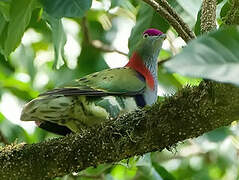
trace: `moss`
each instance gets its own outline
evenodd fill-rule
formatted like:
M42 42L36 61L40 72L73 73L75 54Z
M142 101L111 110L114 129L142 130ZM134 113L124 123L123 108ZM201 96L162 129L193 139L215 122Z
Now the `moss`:
M226 23L224 24L231 25L239 25L239 4L238 0L231 0L230 3L230 10L228 11L224 21Z
M212 30L216 29L216 12L217 0L204 0L202 4L202 8L200 22L201 20L201 32L208 32Z
M123 159L136 155L141 155L147 152L158 151L166 148L171 149L175 147L177 143L189 138L193 138L216 128L227 125L239 118L239 89L231 85L208 82L203 82L197 87L186 87L173 96L165 98L163 102L158 102L154 105L128 114L123 115L116 119L109 121L77 134L72 134L65 137L52 139L38 144L25 144L6 146L0 150L0 168L0 177L4 179L51 179L57 176L61 176L84 169L90 166L95 166L99 164L116 162Z

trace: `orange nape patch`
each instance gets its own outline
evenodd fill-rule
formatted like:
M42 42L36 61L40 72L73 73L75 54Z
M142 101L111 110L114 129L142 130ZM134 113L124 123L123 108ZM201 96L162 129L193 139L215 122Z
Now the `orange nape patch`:
M129 61L126 65L126 67L130 67L137 71L138 72L142 75L143 75L145 79L147 84L150 88L152 90L154 90L154 86L155 84L154 79L151 73L148 68L147 68L143 62L142 58L140 56L137 52L134 52Z

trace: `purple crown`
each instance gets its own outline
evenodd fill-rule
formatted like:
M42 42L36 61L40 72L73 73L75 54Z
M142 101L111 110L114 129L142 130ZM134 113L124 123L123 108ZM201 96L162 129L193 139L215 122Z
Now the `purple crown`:
M142 33L144 34L148 34L150 36L156 36L161 35L164 33L160 31L160 30L152 28L151 28L146 30Z

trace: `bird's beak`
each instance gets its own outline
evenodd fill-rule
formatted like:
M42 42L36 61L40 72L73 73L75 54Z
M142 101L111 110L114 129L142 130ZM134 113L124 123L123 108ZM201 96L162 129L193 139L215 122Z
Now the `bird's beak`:
M162 34L156 37L157 42L158 41L164 41L166 38L166 34Z

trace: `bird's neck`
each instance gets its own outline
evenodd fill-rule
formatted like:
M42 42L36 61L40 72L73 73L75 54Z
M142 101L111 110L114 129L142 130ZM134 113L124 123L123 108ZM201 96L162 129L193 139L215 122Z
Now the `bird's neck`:
M157 65L154 63L143 63L146 62L156 62L151 59L143 60L143 58L154 58L152 57L144 57L142 58L139 53L135 52L134 52L131 57L129 61L126 65L126 67L129 67L135 70L140 73L140 74L144 76L145 79L147 84L152 91L157 91Z

